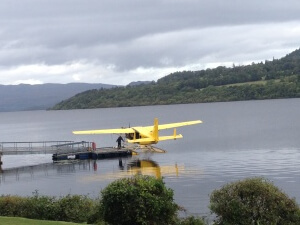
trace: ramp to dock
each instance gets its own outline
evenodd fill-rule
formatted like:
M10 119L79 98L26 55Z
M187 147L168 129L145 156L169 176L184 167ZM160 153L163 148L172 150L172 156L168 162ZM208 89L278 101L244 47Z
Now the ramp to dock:
M1 159L3 155L9 155L30 154L68 154L80 152L87 151L91 149L92 143L90 142L83 141L79 142L69 141L42 141L38 142L0 142L0 165L2 164L2 160Z
M3 155L7 155L28 154L52 154L60 152L80 151L87 150L91 146L90 142L81 141L83 142L65 141L42 141L40 142L0 142L0 154Z

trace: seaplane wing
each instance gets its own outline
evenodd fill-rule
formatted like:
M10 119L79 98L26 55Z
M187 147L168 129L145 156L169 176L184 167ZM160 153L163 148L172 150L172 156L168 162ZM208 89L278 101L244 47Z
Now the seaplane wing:
M135 131L134 129L130 128L120 128L118 129L109 129L93 130L77 131L73 131L74 134L119 134L134 133Z
M158 125L158 130L168 129L173 128L185 126L197 124L202 123L202 121L200 120L197 120L195 121L180 122L178 123L162 124Z

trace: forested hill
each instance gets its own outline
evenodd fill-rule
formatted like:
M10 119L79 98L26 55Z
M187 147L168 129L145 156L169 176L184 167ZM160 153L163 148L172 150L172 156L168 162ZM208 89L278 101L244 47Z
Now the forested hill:
M134 86L119 87L111 89L90 90L79 94L56 105L51 109L74 109L93 108L116 107L135 106L169 104L194 103L224 101L250 100L259 99L292 98L296 98L300 97L300 48L282 58L244 66L235 66L228 68L220 66L214 69L209 69L197 71L186 71L173 73L160 79L156 82Z

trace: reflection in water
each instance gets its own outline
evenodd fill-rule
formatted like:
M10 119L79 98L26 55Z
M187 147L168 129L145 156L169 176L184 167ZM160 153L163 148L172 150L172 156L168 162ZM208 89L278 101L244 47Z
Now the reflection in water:
M168 176L177 177L185 172L185 166L178 166L176 162L174 165L165 165L161 166L153 160L149 159L143 159L135 158L128 161L128 158L118 158L118 170L108 171L98 171L98 163L104 160L72 160L60 161L53 163L47 163L38 165L28 166L19 167L1 170L0 179L0 186L1 183L24 180L25 179L35 179L43 177L60 176L71 174L82 171L93 171L96 173L87 173L82 179L85 181L95 181L105 179L115 179L137 175L146 175L155 176L156 178L160 178L163 176Z
M131 174L135 174L148 175L155 176L156 178L160 178L163 176L170 176L170 175L178 177L179 173L179 171L181 172L185 171L184 166L178 166L176 162L174 165L159 166L158 163L150 159L137 159L128 163L127 167L127 171Z
M144 175L155 176L156 178L169 177L177 177L181 175L184 176L191 173L195 173L195 170L191 170L190 172L186 171L184 165L178 165L175 163L172 165L164 165L160 166L157 162L151 159L147 159L133 158L130 160L120 158L118 162L118 166L119 170L111 170L104 173L98 173L90 174L81 178L83 182L95 182L105 180L113 180L126 177L130 177L136 175ZM201 174L201 171L197 171L197 174ZM93 164L97 164L96 160Z
M15 178L16 181L24 180L29 178L34 179L42 177L56 176L62 174L75 173L76 171L85 170L91 170L91 168L95 168L95 164L91 167L91 162L89 161L69 160L67 161L62 161L58 163L46 163L37 165L29 166L18 167L14 168L6 169L1 170L0 179L0 183L11 182Z
M98 168L96 160L93 162L93 167L94 171L97 171Z
M161 169L160 167L155 161L147 159L142 160L138 159L131 161L127 166L127 171L130 171L128 172L140 175L153 175L157 178L161 178Z

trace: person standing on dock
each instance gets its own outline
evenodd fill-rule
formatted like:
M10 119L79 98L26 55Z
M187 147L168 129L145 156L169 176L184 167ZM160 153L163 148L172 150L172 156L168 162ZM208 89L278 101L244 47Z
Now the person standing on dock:
M118 149L121 149L122 146L121 145L122 140L124 143L124 141L122 137L123 136L119 136L117 140L116 141L118 144Z

